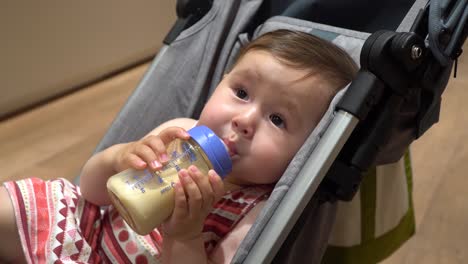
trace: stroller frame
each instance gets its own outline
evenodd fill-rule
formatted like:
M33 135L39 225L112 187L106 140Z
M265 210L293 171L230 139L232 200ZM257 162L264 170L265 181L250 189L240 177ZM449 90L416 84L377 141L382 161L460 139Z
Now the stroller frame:
M289 260L290 251L294 244L294 238L304 221L317 212L325 214L316 219L318 226L323 219L331 219L334 215L327 215L327 211L320 211L327 203L339 200L350 200L356 192L362 179L363 172L373 165L389 163L399 159L412 141L418 138L438 120L441 96L447 83L454 61L461 53L461 48L467 36L468 30L466 23L468 12L465 0L453 0L449 5L441 5L438 0L433 0L430 4L425 0L417 0L414 4L398 32L388 30L375 32L366 40L361 53L361 69L356 79L352 82L336 107L336 112L327 129L314 150L300 170L299 175L313 175L313 177L297 177L271 217L251 244L248 252L237 253L232 262L256 263L285 262ZM177 0L177 9L178 19L164 41L167 46L163 46L147 72L152 73L168 51L172 42L176 40L181 33L202 19L212 7L214 1L194 0ZM101 150L116 141L129 140L125 137L109 133L95 151ZM316 260L321 258L324 248L317 245ZM115 132L121 125L117 119L109 130ZM142 80L140 86L150 82L150 77L147 73ZM242 1L236 1L232 5L238 8ZM433 24L441 21L437 26L427 27L428 23ZM201 110L191 106L195 114ZM326 231L322 242L327 240ZM436 79L432 76L443 76Z
M277 261L281 259L281 246L286 239L294 236L293 227L306 207L313 207L325 201L351 200L358 189L364 172L371 166L395 162L403 156L410 143L421 136L438 120L440 108L441 96L446 86L453 63L461 53L461 48L467 36L468 28L466 24L468 8L463 0L451 4L453 10L436 1L429 2L417 0L406 19L411 21L414 12L418 13L410 28L400 28L403 32L384 30L375 32L366 40L361 53L361 69L336 108L337 112L329 127L300 172L316 176L312 177L299 177L292 185L259 237L259 242L254 244L244 262L255 263ZM177 10L193 9L197 1L192 1L192 6L179 0ZM441 26L433 22L442 17L451 23ZM317 201L311 200L314 190L318 190ZM433 45L427 46L424 39L430 38ZM437 14L442 7L445 14ZM436 81L433 76L444 76ZM208 10L206 6L195 10ZM442 33L444 44L439 42ZM169 34L173 39L174 31ZM425 79L430 81L418 82Z

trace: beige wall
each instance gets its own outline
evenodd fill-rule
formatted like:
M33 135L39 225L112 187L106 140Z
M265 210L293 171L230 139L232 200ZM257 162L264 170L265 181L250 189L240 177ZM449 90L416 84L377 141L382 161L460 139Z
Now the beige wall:
M162 40L176 19L175 10L176 0L137 0L133 1L115 0L87 0L73 1L45 0L41 1L5 0L0 3L0 118L11 112L65 92L154 55L161 45Z

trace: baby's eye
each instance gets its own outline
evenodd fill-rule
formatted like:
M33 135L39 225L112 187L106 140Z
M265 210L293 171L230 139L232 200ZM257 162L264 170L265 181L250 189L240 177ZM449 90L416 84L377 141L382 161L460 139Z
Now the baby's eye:
M273 115L270 115L270 119L273 124L278 127L283 128L285 125L285 123L281 117L275 114L271 114Z
M243 89L237 89L236 92L236 96L241 99L245 99L244 100L248 99L248 95L246 91Z

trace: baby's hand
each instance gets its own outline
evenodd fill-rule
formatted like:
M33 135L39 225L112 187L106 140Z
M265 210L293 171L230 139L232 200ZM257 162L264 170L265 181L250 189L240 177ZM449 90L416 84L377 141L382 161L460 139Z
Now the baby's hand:
M224 194L224 185L219 175L214 170L210 170L208 175L204 175L197 167L192 165L187 170L183 169L179 172L179 181L175 185L175 205L172 215L163 223L162 227L163 235L168 236L176 240L189 240L197 238L201 235L205 219L212 210L215 203L219 201Z
M169 161L166 151L166 145L176 138L187 139L191 137L183 128L177 127L170 127L161 131L160 135L150 135L145 137L138 141L127 143L123 148L118 151L114 160L114 169L117 171L121 171L128 168L133 168L138 170L142 170L147 168L154 171L162 168L163 164Z

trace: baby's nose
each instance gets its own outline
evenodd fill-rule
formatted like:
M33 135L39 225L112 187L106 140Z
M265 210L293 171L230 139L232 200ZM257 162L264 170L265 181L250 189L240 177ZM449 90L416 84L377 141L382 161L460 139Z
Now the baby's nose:
M256 121L255 115L256 115L255 111L248 111L234 117L232 120L232 126L235 131L244 137L248 138L252 138L255 132Z

